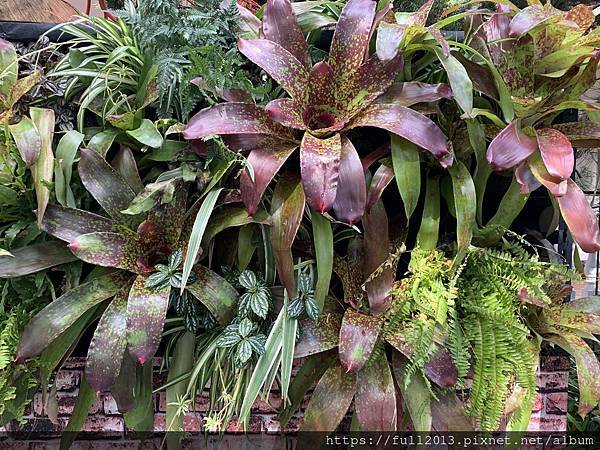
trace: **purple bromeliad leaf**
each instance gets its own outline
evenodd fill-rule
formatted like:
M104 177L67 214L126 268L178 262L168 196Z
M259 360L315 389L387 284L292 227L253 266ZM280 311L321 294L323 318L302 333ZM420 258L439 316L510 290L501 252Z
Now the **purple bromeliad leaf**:
M574 168L574 153L572 145L568 138L564 134L557 130L550 128L545 128L540 130L536 130L537 141L541 156L547 170L550 175L561 179L566 179L570 177Z
M529 157L537 148L537 143L536 139L527 135L520 130L517 119L508 125L493 139L488 148L487 153L487 159L493 170L505 170L517 165Z
M266 105L265 110L274 121L288 127L302 130L306 129L302 116L303 106L291 98L284 98L282 99L277 99L273 100Z
M325 61L321 61L313 66L309 76L309 105L318 111L327 111L331 113L331 109L335 107L335 95L334 76L333 71L329 63ZM305 123L310 126L310 122L305 119Z
M384 164L381 164L374 173L369 189L367 197L366 208L365 206L366 211L370 211L371 209L380 198L385 189L394 178L394 173L392 168Z
M394 84L382 95L376 99L376 103L384 103L399 104L408 107L418 103L430 102L434 102L444 98L448 99L452 98L452 92L449 85L443 83L435 84L430 84L419 82L399 82Z
M559 206L563 217L576 242L585 252L592 253L600 250L600 230L598 223L597 215L591 207L589 202L585 195L573 180L567 179L567 190L566 194L558 198Z
M542 185L537 179L531 170L527 162L525 161L517 166L515 173L515 177L520 186L521 193L525 194L530 193L537 189Z
M342 144L339 171L338 185L335 200L333 206L336 216L341 221L350 224L354 223L361 218L364 213L366 200L366 190L365 179L362 164L356 149L347 137L342 136L341 140Z
M305 320L300 323L302 331L300 338L296 343L294 351L294 358L302 358L314 354L323 352L329 350L338 346L339 337L339 333L342 317L341 315L332 313L326 315L316 321L310 320Z
M350 308L346 311L342 320L339 337L339 354L341 363L346 372L357 372L361 370L371 355L379 334L382 323L382 317L372 316L361 313Z
M543 185L551 192L554 197L559 197L566 194L567 188L567 183L566 179L563 179L553 176L549 173L539 152L535 152L532 156L528 158L527 163L530 170L539 183Z
M71 242L81 235L97 232L106 232L117 231L117 222L107 218L82 210L72 208L68 208L58 205L48 204L42 223L42 230L57 238L67 242Z
M75 256L88 263L105 267L113 267L135 272L139 271L137 260L143 253L144 249L138 244L135 233L129 231L128 234L121 232L94 232L80 235L69 244L68 246Z

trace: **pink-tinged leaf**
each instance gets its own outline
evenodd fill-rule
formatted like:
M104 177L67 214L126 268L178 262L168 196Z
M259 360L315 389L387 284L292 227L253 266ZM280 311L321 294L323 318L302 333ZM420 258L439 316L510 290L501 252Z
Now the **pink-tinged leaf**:
M509 33L509 28L511 19L508 13L510 12L510 8L505 8L504 5L498 5L497 12L490 17L483 25L482 30L485 35L485 42L486 40L488 50L493 61L497 63L501 60L504 51L506 51L511 44L511 41L507 40Z
M274 191L271 206L271 223L270 236L278 274L291 299L295 294L294 266L291 249L303 216L305 204L305 197L301 180L296 176L284 173L278 181Z
M456 384L458 375L457 369L450 354L446 348L438 346L437 350L435 352L427 362L424 367L425 374L430 380L442 388L448 388L453 386Z
M12 88L17 81L18 75L18 61L15 47L9 41L0 38L0 104L3 104L5 98L7 98ZM9 107L13 105L5 105Z
M352 76L362 63L368 47L376 8L376 2L369 0L349 0L345 5L342 11L334 33L329 54L329 62L333 70L336 80L344 80Z
M570 177L573 171L574 165L574 152L571 143L566 136L559 131L551 128L545 128L540 130L536 130L537 141L543 161L549 174L560 179L566 179Z
M340 135L336 134L329 138L320 139L308 133L305 133L301 144L300 153L300 160L302 179L308 204L315 210L321 213L327 211L332 207L336 197L336 192L338 184L341 150L342 144Z
M9 125L10 132L21 157L28 167L29 166L33 165L37 160L40 154L41 146L41 139L38 131L32 120L28 116L23 116L19 123L13 125Z
M493 139L488 148L487 153L487 159L494 171L505 170L517 165L529 157L537 148L537 143L536 139L527 135L521 131L517 119L508 125Z
M376 54L379 59L383 61L391 60L393 58L398 54L398 48L404 33L408 25L402 25L395 23L381 22L378 27L376 41Z
M268 0L266 4L262 22L262 31L266 39L273 41L280 45L289 52L308 69L310 66L310 58L307 44L294 13L292 6L289 0Z
M382 163L375 172L370 185L365 210L370 211L373 206L380 198L385 189L394 178L394 172L392 168Z
M280 45L272 41L265 39L256 39L252 40L238 39L238 45L239 51L250 60L264 70L268 74L294 99L302 103L308 99L308 87L309 73L307 68L292 54Z
M390 143L385 143L374 150L361 160L364 171L368 170L371 166L374 163L380 159L386 156L390 153Z
M555 177L549 174L539 152L535 152L532 156L528 158L527 163L530 170L538 182L545 186L550 191L554 197L559 197L565 195L567 191L567 180Z
M300 324L300 339L296 342L294 352L294 358L301 358L329 350L338 346L339 337L339 333L342 317L340 314L330 313L332 314L325 314L316 321L310 320L303 320Z
M333 208L338 219L344 223L352 224L362 217L365 209L366 195L366 188L364 175L361 161L357 152L350 140L346 137L342 136L342 145L339 169L338 187Z
M289 131L281 125L274 122L265 110L253 104L245 103L223 103L202 110L192 117L183 132L183 137L188 140L197 139L212 135L260 134L271 135L276 135L283 139L292 137Z
M101 302L112 297L122 288L127 279L122 273L114 272L110 274L96 278L89 282L80 285L70 290L49 304L30 320L22 334L15 358L19 361L23 361L39 354L80 317L87 311Z
M132 284L127 303L127 341L129 352L141 365L154 356L161 340L169 299L170 287L160 290L149 289L145 287L146 276L139 275Z
M66 242L71 242L81 235L97 232L107 232L116 231L117 223L107 218L82 210L71 208L66 208L59 205L49 204L43 220L41 229L51 235Z
M121 146L119 151L115 156L111 162L111 166L118 172L136 194L140 193L145 188L140 177L135 158L130 148L125 146Z
M330 112L335 104L335 94L336 94L334 82L333 71L329 63L325 61L321 61L314 65L309 75L309 103L316 111ZM313 129L323 128L319 126L314 126ZM305 123L310 124L305 118Z
M573 180L569 179L566 194L558 198L559 206L563 217L576 242L585 252L592 253L600 250L600 231L596 214L591 207L589 202L585 195Z
M224 326L230 323L235 314L239 293L226 280L213 271L199 264L194 267L193 271L196 276L196 281L192 284L188 284L186 289L210 311L220 324Z
M437 42L441 49L443 55L447 57L450 56L450 46L440 30L434 26L429 26L431 27L427 27L427 31L432 38Z
M273 100L266 105L265 110L274 121L284 126L302 130L306 129L302 117L302 105L290 98L285 98L281 99L277 99Z
M74 256L62 242L50 241L31 245L11 250L9 255L0 256L0 278L13 278L31 274L62 264L77 260Z
M344 314L339 334L339 354L341 363L346 372L357 372L361 370L371 355L376 342L378 338L383 318L364 314L349 307Z
M375 104L368 107L350 122L348 128L371 126L385 129L406 139L431 152L440 162L443 167L447 167L452 164L453 158L450 145L445 135L436 124L424 115L400 105L384 104Z
M520 186L521 193L526 194L530 193L537 189L542 185L537 179L531 170L527 162L525 161L518 165L515 171L515 177Z
M434 2L434 0L427 0L424 4L420 6L418 10L411 14L410 15L409 23L417 25L425 26Z
M366 289L369 302L370 312L375 315L383 314L389 307L392 301L390 291L394 281L395 275L395 269L386 265L383 268L384 263L388 261L390 254L390 244L388 228L388 218L383 204L380 200L373 205L369 212L364 214L362 222L364 230L364 275L367 280L366 285Z
M394 84L382 95L376 99L376 103L389 104L397 104L408 107L418 103L430 102L434 102L444 98L448 99L452 98L452 92L450 88L447 84L430 84L419 82L400 82Z
M254 215L264 192L268 185L290 155L292 154L296 147L287 145L279 147L262 149L253 149L246 160L252 166L254 173L254 182L247 170L243 171L240 177L240 190L242 200L248 211L249 215Z
M127 326L126 322L127 300L127 290L117 294L105 311L99 321L89 346L85 371L86 379L95 392L102 392L110 389L114 384L120 371L127 342Z
M397 422L396 399L394 382L384 350L375 354L357 375L357 388L355 396L355 409L361 432L377 431L395 431Z
M561 11L551 8L544 8L538 5L533 5L522 9L511 19L509 26L509 35L513 37L517 37L527 33L540 24L558 14Z
M91 264L107 267L112 267L137 272L139 269L136 261L143 255L144 249L137 243L135 234L131 232L127 235L123 233L109 232L95 232L81 235L80 235L68 245L69 249L80 259Z
M577 122L575 123L557 124L552 126L554 129L559 131L564 134L575 147L582 148L595 148L600 146L600 126L597 125L591 122Z
M114 170L103 157L94 150L82 148L80 151L81 157L78 166L79 173L82 183L100 205L111 217L120 221L128 221L130 217L125 216L120 212L126 209L135 197L135 193L123 178L123 177Z
M346 373L337 362L330 366L317 384L311 396L311 398L304 415L301 431L310 431L331 432L335 430L347 412L356 391L356 375L353 373Z

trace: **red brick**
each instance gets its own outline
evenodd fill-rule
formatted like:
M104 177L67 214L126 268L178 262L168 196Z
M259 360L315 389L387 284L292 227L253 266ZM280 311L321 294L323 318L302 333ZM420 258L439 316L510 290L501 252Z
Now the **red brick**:
M566 431L567 425L567 419L566 415L546 415L541 417L540 424L540 431L548 431L557 432Z
M248 424L246 431L248 433L258 433L262 432L263 428L262 417L255 415L251 415L249 419ZM243 424L239 423L234 418L229 425L226 430L227 433L244 433L244 428Z
M542 410L543 406L543 395L538 392L536 395L535 403L534 404L532 410L532 412L538 412Z
M196 397L194 405L194 411L199 412L204 412L208 411L209 407L210 400L209 399L208 394L204 393ZM158 393L158 412L166 412L167 407L166 394L164 391Z
M545 372L568 371L570 368L570 359L565 356L542 356L540 359L540 371Z
M90 432L95 433L99 432L111 434L119 434L124 432L124 422L123 418L119 417L112 417L92 416L87 418L82 428L82 431Z
M278 393L271 392L269 396L269 403L263 401L259 399L256 400L252 408L254 411L264 413L273 413L277 411L281 406L282 402L281 395Z
M554 392L545 394L546 399L545 404L545 412L548 414L566 414L567 408L568 396L568 392Z
M202 424L203 420L202 415L195 413L186 413L183 420L183 431L190 432L199 432L203 430ZM155 414L154 421L154 432L165 432L166 428L166 415L162 414Z
M56 380L57 391L70 391L75 389L79 385L81 374L82 373L78 371L66 370L61 370L57 373Z
M568 387L569 372L565 371L560 372L540 372L537 377L537 384L540 390L562 390L566 391Z
M531 416L527 429L527 431L533 431L531 432L540 431L541 423L541 413L537 412L539 413L533 413Z
M71 392L58 392L57 398L58 416L68 416L72 414L77 397L77 393ZM33 409L36 416L46 416L43 406L43 399L41 393L35 393L33 401ZM102 410L101 409L102 401L97 397L93 402L89 412L89 414L95 414Z

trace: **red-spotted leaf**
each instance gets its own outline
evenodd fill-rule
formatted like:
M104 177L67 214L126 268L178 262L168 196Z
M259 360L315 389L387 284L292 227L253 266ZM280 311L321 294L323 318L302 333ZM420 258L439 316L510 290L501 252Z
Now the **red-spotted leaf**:
M135 158L130 148L122 145L120 149L111 162L111 164L128 184L135 193L137 194L143 190L144 186L140 178Z
M600 334L600 297L587 297L570 301L560 306L558 320L559 325L574 329L575 334L579 330L593 334Z
M213 271L199 264L194 267L193 271L196 276L196 280L193 284L189 284L185 287L193 296L206 306L206 307L222 326L228 325L235 314L239 293L226 280Z
M444 98L448 99L452 98L452 92L450 88L447 84L428 84L420 82L400 82L394 84L382 95L377 98L376 103L385 103L397 104L408 107L418 103L430 102L434 102Z
M315 210L321 213L327 211L332 207L335 200L338 183L341 152L341 138L338 133L329 138L320 139L306 132L301 143L300 156L301 172L307 203Z
M105 217L101 216L82 210L72 208L68 208L57 205L49 204L43 219L41 229L53 236L67 242L71 242L81 235L98 232L107 232L116 231L117 223Z
M309 73L306 67L294 55L277 43L266 39L245 40L240 38L238 41L238 47L240 52L270 75L292 98L302 103L308 99L308 85Z
M274 191L271 206L271 225L270 236L278 274L291 299L295 294L294 286L295 286L293 262L291 248L302 219L305 205L305 197L301 180L292 174L284 174L278 181Z
M329 350L338 346L339 336L339 332L341 324L342 316L338 314L331 313L320 317L317 321L309 320L303 320L300 324L300 338L296 343L294 351L294 358L302 358L311 355Z
M291 4L289 0L268 0L266 4L264 14L262 20L262 31L265 38L275 42L292 54L308 69L310 66L310 58L306 41L298 23Z
M183 132L183 137L188 140L197 139L212 135L251 134L256 134L275 135L281 138L291 138L290 132L283 126L273 121L265 110L249 103L222 103L202 110L192 117Z
M69 249L80 259L91 264L108 267L120 268L134 272L138 272L137 260L145 250L138 245L135 234L131 232L127 234L114 232L93 232L86 234L80 235L68 245Z
M537 143L536 139L527 135L521 131L517 119L508 125L493 139L488 148L487 153L487 159L493 170L505 170L517 165L529 157L537 148Z
M90 344L88 351L85 371L86 379L95 392L100 392L108 390L114 385L120 371L127 342L127 326L126 322L127 300L127 290L117 294L103 314L99 321Z
M9 125L10 132L21 157L28 167L29 166L33 165L37 160L40 154L41 146L41 139L38 131L32 120L28 116L23 116L21 120L17 124Z
M335 91L333 71L329 63L325 61L321 61L314 65L309 75L309 103L315 110L319 111L332 113L331 110L335 104ZM314 123L313 129L322 128ZM305 123L310 124L305 117Z
M377 431L395 431L397 422L395 386L385 352L381 351L374 354L361 371L357 375L357 388L355 396L355 411L362 432Z
M179 240L184 222L187 209L186 205L188 194L188 190L186 186L175 185L175 192L171 201L166 203L159 203L151 209L148 216L148 220L152 221L160 225L163 240L172 248L175 247Z
M282 99L277 99L273 100L266 105L265 110L274 121L288 127L302 130L306 128L302 118L302 110L303 108L301 104L294 100L289 98L284 98Z
M531 170L527 162L524 162L517 166L515 173L515 178L519 184L521 193L526 194L531 193L542 185L537 179Z
M153 357L160 343L169 300L170 287L160 290L149 289L145 287L146 276L139 275L132 284L127 303L127 341L129 352L141 365Z
M365 126L371 126L385 129L406 139L431 152L440 162L443 167L452 165L453 157L447 138L436 124L424 115L413 110L400 105L384 104L375 104L368 107L350 122L348 128L353 128Z
M383 314L390 306L392 299L390 292L395 276L395 269L384 264L388 259L390 255L390 243L388 231L388 220L386 212L382 202L378 201L373 206L368 213L365 213L362 220L364 231L364 276L366 280L366 289L369 302L370 312L375 315Z
M123 178L106 161L103 157L94 150L82 148L80 161L78 165L78 170L82 183L104 210L113 218L122 221L127 221L129 218L123 215L121 211L126 209L135 197L135 193Z
M365 209L366 195L366 190L365 179L362 164L356 149L347 137L342 136L341 140L342 144L339 171L338 186L335 199L333 206L336 216L340 221L350 224L352 224L362 217Z
M591 207L589 202L585 195L573 180L569 179L566 194L558 198L559 206L563 217L576 242L585 252L592 253L600 250L600 231L596 214Z
M370 184L365 210L370 211L373 206L380 198L385 189L394 178L394 173L393 169L385 164L381 164L375 172Z
M553 129L557 130L564 134L575 147L584 148L595 148L600 146L600 126L597 125L591 122L578 122L576 123L569 123L552 125Z
M344 369L336 362L331 366L327 370L316 386L304 415L301 431L314 431L329 432L335 430L347 412L356 391L356 375L353 373L345 373Z
M546 168L549 174L560 179L566 179L570 177L574 167L574 152L571 143L567 137L559 131L551 128L545 128L540 130L536 130L537 141L540 152Z
M371 316L361 313L350 308L344 314L339 334L339 354L341 363L346 372L357 372L361 370L371 355L376 342L378 338L382 322L382 317Z
M509 35L513 37L518 37L530 31L535 27L557 15L561 11L551 8L544 8L539 5L531 5L519 11L511 20L509 26Z
M126 280L122 273L115 272L108 275L96 278L89 282L80 285L70 290L49 304L30 320L22 334L17 351L17 361L23 361L37 355L41 352L80 317L84 313L101 302L112 297L122 288Z
M359 67L362 63L368 47L371 34L371 30L375 15L376 3L372 0L349 0L344 7L337 24L333 37L329 54L329 62L333 70L335 78L338 83L338 87L343 86L345 80L350 77Z
M15 249L11 249L10 255L0 256L0 278L12 278L27 275L62 264L76 260L76 257L72 254L64 243L53 241L48 242L43 242Z

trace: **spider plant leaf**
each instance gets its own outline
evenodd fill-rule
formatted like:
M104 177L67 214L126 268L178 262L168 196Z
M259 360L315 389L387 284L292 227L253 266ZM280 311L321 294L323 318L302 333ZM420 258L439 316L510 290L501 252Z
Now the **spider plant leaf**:
M305 197L301 180L294 175L284 173L278 181L272 198L271 209L271 225L270 236L278 274L286 290L289 297L293 297L295 293L294 266L291 249L303 216L305 204Z
M169 299L170 287L160 290L154 290L145 287L146 276L138 275L131 286L127 303L127 346L131 355L141 364L149 361L155 354L161 340Z
M94 150L103 157L105 157L117 136L119 131L113 130L106 130L95 134L88 142L87 148Z
M340 134L334 134L331 138L320 139L307 132L303 137L300 149L300 161L302 180L307 202L312 209L321 213L329 210L335 201L339 175L340 161L342 146Z
M291 4L290 0L268 0L266 4L262 20L262 31L265 38L278 44L289 52L308 69L310 69L311 63L307 44Z
M464 113L470 116L473 108L473 84L464 66L451 54L445 54L441 49L435 48L434 52L444 68L453 94L454 99Z
M6 40L0 38L0 98L6 99L15 83L17 82L18 74L18 67L17 54L14 46ZM13 105L4 105L8 107Z
M420 155L418 147L413 143L394 134L391 134L391 150L394 173L399 192L403 202L406 216L409 220L416 207L419 199L421 188L421 172Z
M308 85L309 73L306 66L291 53L276 42L265 39L256 39L248 40L240 38L238 41L238 47L240 52L255 64L263 69L268 74L289 94L291 98L303 104L308 99Z
M8 255L0 256L0 278L10 278L22 276L38 272L55 266L73 261L77 259L62 242L51 241L31 245L19 248L12 249Z
M21 157L27 166L31 166L38 160L41 149L41 137L33 121L28 116L23 116L17 124L9 125L10 132Z
M127 130L126 133L138 142L144 145L154 148L159 148L163 145L164 140L162 136L152 121L148 119L143 119L140 125L137 129L133 130Z
M292 154L296 147L295 143L294 145L281 145L274 149L255 149L251 151L247 159L248 164L250 164L254 172L254 181L247 170L243 170L240 179L240 189L242 200L249 214L254 215L257 209L263 194L268 185L287 159Z
M127 279L118 271L104 276L93 279L70 290L52 302L44 308L30 320L22 334L17 351L17 361L23 361L39 354L87 311L101 302L114 296L123 286Z
M315 387L304 415L304 419L301 428L302 431L314 431L329 432L329 430L335 430L347 412L357 388L356 374L345 371L343 367L336 361L326 371Z
M127 314L127 291L125 290L117 294L112 300L100 319L95 331L88 350L85 372L86 379L94 391L98 393L111 389L117 378L122 364L127 342L127 326L126 322Z
M83 184L93 197L108 214L113 218L120 221L127 221L128 217L122 214L122 211L126 209L135 197L135 193L127 183L108 163L101 155L94 150L82 148L80 152L81 158L78 167L80 177Z
M339 167L339 175L333 208L338 219L345 223L352 224L359 220L364 213L366 202L366 184L362 164L359 156L352 142L347 137L341 136L341 149Z
M371 355L379 334L382 323L382 317L370 316L356 311L350 307L345 313L343 317L339 333L339 350L340 362L345 371L356 373L361 370Z
M366 210L370 211L373 206L381 197L385 189L394 178L394 172L392 168L388 166L389 162L388 161L382 162L373 175L367 196Z
M470 245L476 220L477 203L474 183L468 170L463 163L457 160L453 166L449 169L452 180L457 226L457 240L459 252L466 249Z
M323 316L316 321L310 320L309 319L300 321L300 325L301 333L300 338L296 344L294 358L302 358L330 350L338 346L342 315L335 313L330 313Z
M197 299L204 304L221 325L228 325L235 314L238 298L239 296L236 290L223 278L211 270L201 265L196 265L193 270L196 277L196 281L185 288Z
M548 172L552 176L561 179L566 179L570 177L574 168L574 153L572 145L568 138L559 131L551 128L536 130L537 141L541 156Z
M56 149L55 170L55 193L57 201L63 206L75 208L75 198L70 186L72 174L72 167L78 149L84 139L84 135L74 130L70 130L60 140Z
M374 103L393 104L397 104L408 107L418 103L432 103L444 98L447 99L452 99L452 91L448 85L443 83L437 84L430 84L419 82L399 82L394 84L383 94L376 99Z
M394 383L385 352L382 350L374 352L364 368L357 373L357 387L355 397L355 410L361 431L395 431L397 422L396 395Z
M558 198L558 202L562 216L577 243L585 252L592 253L600 250L600 231L597 216L585 195L573 180L569 179L566 194Z
M86 377L82 377L79 387L77 398L67 424L61 437L59 450L68 450L72 445L76 438L78 433L82 429L90 411L93 403L96 397L94 389L91 386L87 381Z
M314 245L317 268L317 279L315 289L315 300L321 312L324 306L326 297L328 293L333 267L333 235L332 226L329 220L322 215L311 211L311 215Z
M306 129L301 113L303 109L303 105L294 100L289 98L285 98L281 99L276 99L271 101L265 106L265 110L274 121L284 126L302 130Z
M96 232L80 235L71 242L68 247L75 256L84 261L98 266L119 268L133 272L139 272L138 259L144 254L145 250L138 241L135 234L130 231L127 234L114 232Z
M400 105L384 104L373 104L366 108L349 123L348 128L353 128L367 126L382 128L400 136L429 151L437 158L443 167L449 167L452 163L453 157L450 146L444 134L434 122L422 114Z
M518 121L514 120L501 131L492 141L489 145L487 152L487 159L493 170L504 170L517 165L526 159L537 149L538 145L536 139L529 136L522 132L519 127Z
M57 205L49 204L46 211L42 224L41 229L51 235L67 242L71 242L81 235L97 232L107 232L116 231L117 223L107 218L83 210L72 208L67 208Z
M125 146L121 146L119 151L115 156L111 162L111 166L115 169L128 184L133 191L138 194L143 190L144 186L141 180L134 155L130 148Z
M37 201L37 211L36 211L38 226L41 227L42 220L50 197L50 191L48 186L52 184L54 168L54 154L52 148L52 143L54 134L55 116L53 110L41 108L30 108L30 116L39 134L41 142L39 156L36 162L31 167Z
M424 206L421 222L417 237L418 246L423 249L436 249L439 236L440 214L440 196L439 177L428 174L426 184Z

